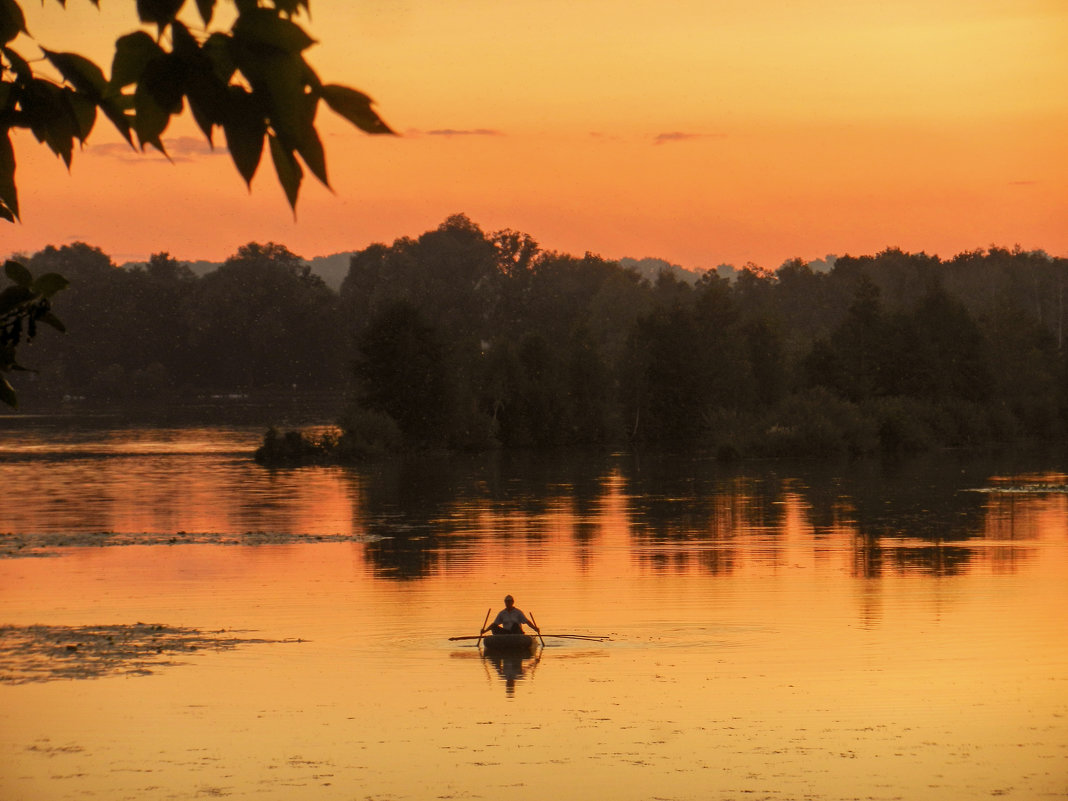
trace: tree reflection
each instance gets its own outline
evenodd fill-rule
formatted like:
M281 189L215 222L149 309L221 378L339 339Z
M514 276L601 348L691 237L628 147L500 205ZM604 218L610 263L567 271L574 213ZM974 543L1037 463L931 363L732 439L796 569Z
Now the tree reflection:
M365 555L377 575L414 580L475 559L504 558L518 547L563 545L580 571L589 570L605 547L625 547L631 561L655 573L698 572L716 576L842 559L844 568L863 578L916 573L951 576L967 573L978 559L987 560L990 542L1034 538L1036 531L1068 516L1063 493L1051 503L1034 494L1025 498L972 490L985 488L996 473L990 463L944 455L894 461L814 462L769 461L725 464L711 458L657 454L601 456L581 454L542 453L406 459L348 473L357 499L352 529L370 535ZM1027 551L1018 548L1007 554L1002 541L994 554L999 570L1009 570Z

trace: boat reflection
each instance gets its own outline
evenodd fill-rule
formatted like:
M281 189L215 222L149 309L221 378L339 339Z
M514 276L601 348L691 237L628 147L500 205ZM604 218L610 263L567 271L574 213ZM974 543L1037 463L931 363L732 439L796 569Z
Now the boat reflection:
M541 657L543 648L538 648L532 652L515 651L511 652L497 652L482 650L480 654L484 665L493 668L500 680L504 682L506 695L510 697L514 695L517 683L532 678Z

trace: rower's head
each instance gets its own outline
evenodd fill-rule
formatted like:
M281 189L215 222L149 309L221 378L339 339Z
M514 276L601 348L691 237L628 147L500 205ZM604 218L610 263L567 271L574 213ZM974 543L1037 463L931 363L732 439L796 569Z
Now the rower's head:
M504 599L504 604L505 602L506 607L512 607L514 604L514 598L510 595L506 595Z

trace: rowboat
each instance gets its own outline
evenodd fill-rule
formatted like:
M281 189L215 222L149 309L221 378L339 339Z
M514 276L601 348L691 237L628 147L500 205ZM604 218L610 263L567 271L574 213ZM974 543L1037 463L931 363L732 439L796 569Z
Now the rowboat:
M481 642L487 653L515 653L530 652L533 648L536 641L530 634L492 634L483 638Z

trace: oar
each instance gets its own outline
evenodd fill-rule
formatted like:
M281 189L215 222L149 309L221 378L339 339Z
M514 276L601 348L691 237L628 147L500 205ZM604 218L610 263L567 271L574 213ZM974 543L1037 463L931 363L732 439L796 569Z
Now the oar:
M558 638L564 638L588 641L602 642L611 639L607 636L580 635L572 634L552 634L540 635L539 633L539 637L548 636ZM449 641L458 641L476 639L482 639L481 635L477 636L473 635L467 635L463 636L457 636L448 638Z
M544 647L544 641L540 632L540 630L537 626L536 621L532 613L531 614L531 622L536 628L541 646Z
M480 629L480 633L477 638L478 642L476 643L476 647L479 647L484 631L486 627L486 623L490 614L492 610L492 607L488 609L488 610L481 628Z
M582 640L593 641L604 641L610 638L607 636L585 635L569 634L546 634L544 636Z

